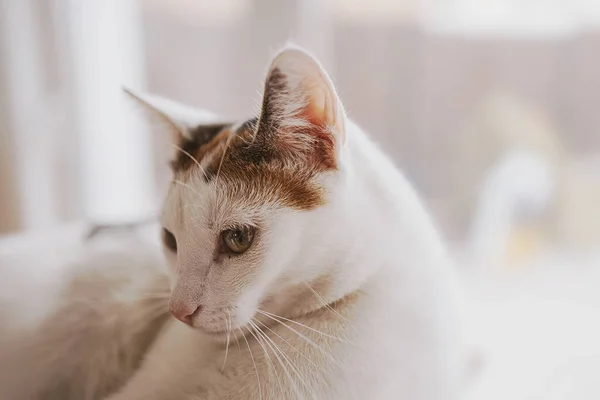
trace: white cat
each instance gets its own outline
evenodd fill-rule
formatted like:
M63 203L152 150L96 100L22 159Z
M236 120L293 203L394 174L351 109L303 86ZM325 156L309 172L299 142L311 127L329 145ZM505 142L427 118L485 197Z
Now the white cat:
M348 119L331 81L315 59L299 48L287 47L274 58L267 76L260 117L238 124L201 125L204 116L166 100L136 95L139 101L166 122L178 151L173 158L174 177L167 196L162 217L164 246L171 277L170 311L177 319L163 332L132 379L109 400L260 399L363 399L452 400L460 397L467 361L462 339L461 294L454 271L427 214L409 184L359 127Z

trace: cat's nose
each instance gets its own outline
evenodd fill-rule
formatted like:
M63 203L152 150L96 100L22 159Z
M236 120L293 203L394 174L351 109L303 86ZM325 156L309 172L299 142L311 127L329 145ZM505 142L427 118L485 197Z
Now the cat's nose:
M191 303L184 303L170 302L169 307L171 314L180 321L192 326L193 318L201 312L202 306Z

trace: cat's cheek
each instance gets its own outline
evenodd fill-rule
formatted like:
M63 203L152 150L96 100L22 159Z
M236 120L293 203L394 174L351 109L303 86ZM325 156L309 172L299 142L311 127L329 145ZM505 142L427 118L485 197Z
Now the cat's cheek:
M236 322L241 326L245 326L248 322L252 320L256 313L256 305L250 304L247 302L239 302L236 307Z

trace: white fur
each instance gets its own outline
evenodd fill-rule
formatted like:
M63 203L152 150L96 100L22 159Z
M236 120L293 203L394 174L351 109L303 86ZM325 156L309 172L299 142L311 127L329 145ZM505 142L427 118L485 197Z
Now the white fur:
M461 340L460 295L455 275L428 217L410 186L357 126L346 121L348 142L345 148L343 172L330 181L330 194L327 205L311 212L280 211L273 216L267 254L258 277L236 301L253 309L267 290L278 292L273 286L283 274L287 284L310 280L325 273L334 279L331 291L323 295L329 300L359 290L358 298L343 311L344 318L340 319L327 309L294 320L311 328L287 323L313 342L314 346L285 326L274 324L261 345L250 334L246 339L239 337L241 351L231 345L224 374L219 373L225 356L224 344L180 324L174 324L150 354L144 367L113 400L158 399L280 399L284 398L449 400L458 398L466 363ZM283 348L289 345L278 337L283 337L316 365L312 364L288 346L280 364L274 356L266 359L265 352L273 354L275 350L269 347L270 339ZM249 313L246 309L236 323L244 324ZM339 341L310 330L314 329L340 339Z
M206 184L199 169L183 182L172 185L165 203L162 224L176 235L178 244L177 255L167 251L171 278L171 303L204 307L192 322L196 330L174 320L167 325L147 353L140 369L108 400L307 399L361 399L452 400L460 398L467 360L462 341L461 295L455 274L431 222L410 185L360 128L344 117L343 109L327 75L311 57L296 49L279 54L274 63L292 76L292 92L284 111L296 115L302 101L315 102L336 141L337 170L321 173L316 179L326 192L326 204L311 211L296 211L271 202L250 203L251 193L223 194L218 178ZM214 256L219 232L234 224L257 224L260 231L248 253L216 262ZM91 359L108 353L102 351L113 336L106 334L96 347L88 344L69 370L98 380L119 371L119 364L102 363L110 371L99 374ZM105 385L101 390L63 397L94 399L111 390ZM227 345L226 334L215 337L207 333L225 329L232 332ZM292 127L307 127L297 121L291 121L287 135L294 134ZM166 112L162 115L179 128L180 121ZM125 323L133 307L118 316ZM304 147L312 141L291 137ZM43 375L44 383L52 382L53 373ZM119 379L125 380L133 371L129 367ZM252 321L262 331L248 329Z
M206 184L198 173L190 176L186 183L172 188L166 202L163 223L178 239L177 255L170 255L175 286L170 301L192 310L201 305L203 310L191 320L195 331L175 322L151 351L144 366L112 400L193 399L377 399L450 400L459 398L467 361L463 348L460 292L455 275L426 212L411 187L391 163L356 125L347 120L330 80L314 59L298 49L285 50L276 57L270 70L276 67L286 75L289 84L280 92L265 91L281 114L269 117L278 119L280 140L307 146L313 139L303 137L305 125L297 122L300 108L307 106L330 130L337 145L337 171L321 173L317 179L326 190L326 204L311 211L294 211L267 201L252 204L249 193L222 194L218 178ZM214 260L219 232L236 223L258 224L261 235L243 256ZM237 349L202 333L220 330L230 330L235 340L242 342ZM319 284L317 292L309 284Z
M168 282L162 269L163 259L156 239L147 237L150 230L156 236L157 225L135 230L119 229L103 231L93 238L85 241L86 230L76 226L0 240L0 400L93 400L103 398L117 389L133 375L146 351L168 318Z

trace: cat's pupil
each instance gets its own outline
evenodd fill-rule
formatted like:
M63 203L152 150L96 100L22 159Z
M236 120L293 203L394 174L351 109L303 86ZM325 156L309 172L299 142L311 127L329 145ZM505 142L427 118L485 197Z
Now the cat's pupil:
M241 230L237 230L232 233L232 239L239 244L242 244L244 241L244 237L243 232L239 231Z

